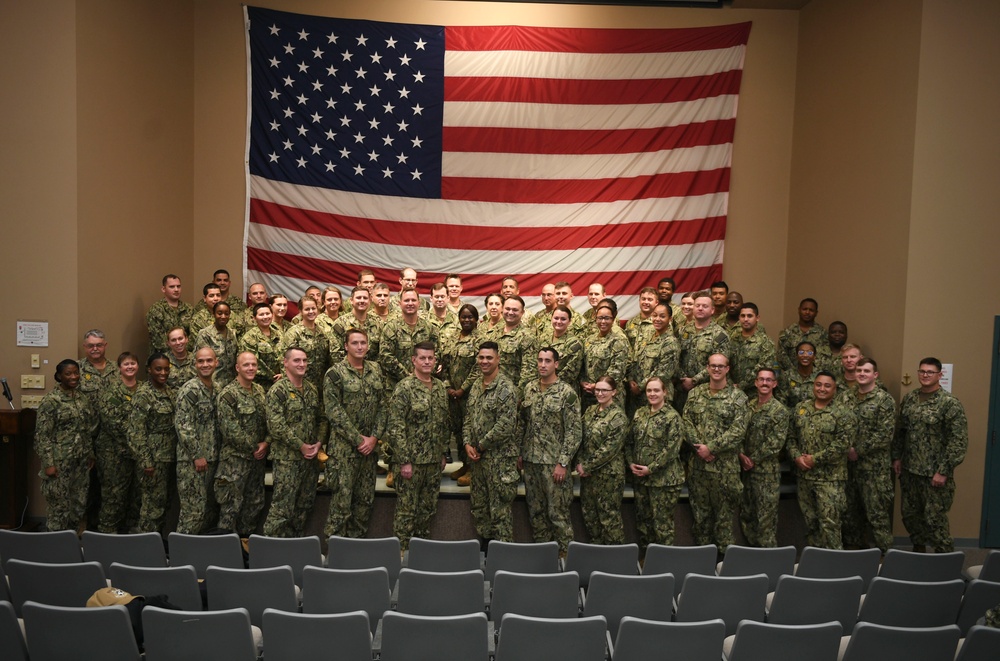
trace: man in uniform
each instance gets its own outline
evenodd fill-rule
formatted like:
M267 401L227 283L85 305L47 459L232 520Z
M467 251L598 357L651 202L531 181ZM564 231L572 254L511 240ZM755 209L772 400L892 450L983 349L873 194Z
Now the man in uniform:
M903 522L909 534L915 551L949 552L954 550L948 516L954 497L954 469L964 460L968 445L968 426L965 411L958 399L940 386L942 364L937 358L929 357L920 361L918 369L919 389L910 392L903 398L892 447L893 471L899 476L902 495L901 509Z
M214 323L213 313L215 304L223 300L221 289L218 285L214 283L207 283L203 288L203 299L195 306L190 323L192 335L196 337L201 330L210 326Z
M505 299L520 295L519 283L517 279L512 276L507 276L501 281L500 294ZM525 308L522 313L521 323L527 327L532 328L534 324L534 315Z
M264 524L264 535L279 537L299 537L304 535L306 521L315 501L320 465L316 458L325 438L325 425L321 424L323 414L318 389L305 379L308 366L308 358L306 352L296 347L289 347L284 354L285 378L279 379L266 395L267 422L271 443L270 450L273 461L273 499Z
M734 291L728 293L726 297L725 310L725 316L720 323L727 332L732 336L741 332L741 326L739 317L740 311L744 301L741 293Z
M184 328L186 333L190 335L191 316L193 311L190 305L180 300L182 288L180 278L173 274L167 274L162 279L161 292L165 295L162 299L154 303L147 312L146 319L151 354L157 352L168 352L167 340L166 336L169 329L180 326Z
M452 312L448 306L447 286L442 282L431 285L431 307L426 319L437 329L440 340L444 340L446 336L460 332L457 313Z
M520 464L524 471L526 499L535 543L556 540L563 555L566 551L573 538L570 508L573 497L573 479L569 468L582 441L580 401L576 391L557 376L559 353L550 347L544 347L537 353L537 367L539 379L528 382L521 405L522 437Z
M784 371L795 369L797 348L802 341L808 341L815 347L819 347L828 343L827 330L815 322L818 311L818 304L814 298L803 298L799 305L798 312L799 320L781 332L779 336L778 350L779 367Z
M652 325L651 314L658 301L657 291L650 287L645 287L640 290L639 297L639 305L640 311L638 315L629 319L625 326L624 331L633 350L638 343L644 343L645 339L655 333Z
M178 391L175 418L178 437L177 450L177 485L180 498L180 515L176 531L187 534L199 534L215 524L218 512L213 488L219 453L219 437L216 422L216 391L212 380L217 366L217 357L212 347L201 347L195 353L197 376L184 384Z
M720 280L712 283L709 290L713 305L713 317L720 326L724 325L726 316L726 302L729 291L728 284L724 281Z
M728 334L713 319L713 301L711 295L704 290L695 294L694 323L685 327L680 337L679 384L676 394L676 407L681 411L688 392L694 387L709 381L707 366L709 357L713 354L721 354L726 356L730 355L730 340Z
M847 479L847 450L852 446L856 425L855 415L848 409L834 404L837 386L833 374L821 370L815 378L813 386L813 398L797 404L792 412L792 426L787 446L789 458L793 461L798 477L798 501L807 528L806 541L808 545L831 549L842 549L842 516L846 506L845 484Z
M777 382L775 369L769 364L759 368L755 377L756 396L749 401L750 413L746 434L739 456L743 486L740 511L741 529L750 546L761 547L777 547L778 509L780 490L780 478L779 455L786 443L790 417L788 409L773 395Z
M759 368L776 367L776 352L774 343L759 324L759 312L756 304L749 302L741 305L739 312L740 331L730 335L732 358L731 380L738 387L742 389L749 399L755 399L759 391L756 382Z
M461 307L464 303L461 298L463 290L462 279L460 275L456 273L449 273L445 279L445 284L448 298L447 305L448 309L457 316Z
M581 316L582 321L588 332L595 331L596 327L594 321L599 303L605 298L605 289L603 284L594 282L589 285L587 295L589 307Z
M465 449L472 466L470 505L473 521L484 550L491 539L514 542L512 504L517 492L519 477L517 466L518 448L516 436L517 396L516 388L509 378L500 371L499 345L489 340L480 345L477 360L481 378L476 379L470 391L463 433Z
M236 532L242 537L247 537L255 531L265 503L265 460L269 446L267 434L265 390L255 379L258 367L257 358L252 352L244 351L237 356L236 364L237 378L220 391L217 402L217 414L221 443L214 485L216 500L219 506L219 528Z
M376 283L371 290L371 306L370 311L383 323L387 321L392 317L398 315L398 311L395 315L390 303L391 299L391 293L389 287L384 283Z
M242 321L245 317L247 306L244 299L234 293L230 293L231 282L230 275L228 271L224 269L217 269L213 275L213 282L219 286L222 294L222 299L228 303L233 314L233 318L238 321L234 326L234 330L239 336L244 329L242 325Z
M419 316L419 298L415 289L407 287L400 293L401 316L391 318L383 326L379 356L378 360L392 388L399 382L412 372L412 360L414 347L419 343L429 341L436 347L438 343L438 332L427 320Z
M695 451L690 460L688 483L692 513L694 521L692 531L695 543L701 545L715 543L722 554L733 542L733 519L742 489L738 455L743 446L750 412L745 394L728 382L729 361L725 354L714 353L707 360L708 382L696 387L690 392L683 413Z
M848 480L846 486L846 510L843 520L842 535L845 548L867 548L866 529L870 527L876 545L884 554L892 545L893 540L891 516L894 499L894 482L890 455L895 423L895 402L885 389L877 387L877 366L874 360L862 357L857 364L857 388L840 395L842 400L854 410L858 425L854 443L848 450Z
M534 336L522 321L524 302L520 296L514 295L504 300L502 313L504 320L503 328L494 338L499 347L500 370L514 383L518 393L523 393L527 383L535 377L536 371L530 360L537 352Z
M107 342L104 333L98 329L90 329L83 336L83 349L86 355L78 361L81 378L78 390L82 393L93 395L94 399L92 403L96 406L96 394L116 376L118 372L116 364L105 357Z
M555 297L557 306L561 305L572 309L571 302L574 296L571 286L566 280L555 283ZM571 322L570 332L577 335L584 329L585 325L582 314L575 313L575 310Z
M817 346L817 367L833 372L840 380L842 371L841 358L841 353L847 343L848 337L847 325L841 321L835 321L828 325L828 341L825 345Z
M367 333L357 328L350 328L345 335L345 357L332 365L326 373L323 392L324 408L329 427L329 439L327 444L326 483L331 488L331 500L325 531L327 537L334 535L361 538L366 535L374 501L377 453L376 448L379 438L385 436L387 383L378 363L367 359L369 348ZM365 294L364 300L367 308L367 289L355 288Z
M224 387L235 378L235 360L238 349L238 344L235 332L228 326L231 318L231 309L228 303L224 301L217 302L213 310L214 323L200 331L195 340L195 350L207 347L212 348L217 359L217 379L220 387Z
M395 481L397 503L393 526L394 535L399 538L403 550L407 549L411 538L415 536L425 538L430 536L431 522L436 511L441 472L446 465L445 456L450 444L450 431L448 399L444 383L431 377L435 367L435 344L431 341L421 341L414 345L412 357L413 373L399 382L394 391L389 406L387 434L392 445L394 463L398 468L398 477ZM413 299L408 296L403 299L404 305ZM411 288L408 293L415 294Z
M555 287L554 283L547 283L542 288L540 294L541 301L544 307L542 310L533 315L530 325L537 338L548 328L551 328L551 315L557 304L555 296Z
M350 298L352 311L346 314L342 314L334 323L330 345L330 365L336 364L346 356L345 346L348 329L357 329L365 332L368 342L368 355L377 360L379 352L381 329L382 324L377 315L370 313L371 292L366 288L359 285L352 290Z

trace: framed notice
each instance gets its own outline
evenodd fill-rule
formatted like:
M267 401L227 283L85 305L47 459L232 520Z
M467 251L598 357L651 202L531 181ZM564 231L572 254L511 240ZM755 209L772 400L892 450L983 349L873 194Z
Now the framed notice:
M17 325L16 340L17 346L40 347L45 347L49 346L49 326L48 322L36 321L16 321Z

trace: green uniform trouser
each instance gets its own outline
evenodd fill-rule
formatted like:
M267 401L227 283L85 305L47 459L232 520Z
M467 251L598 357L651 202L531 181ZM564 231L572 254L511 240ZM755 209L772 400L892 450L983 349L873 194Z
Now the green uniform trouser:
M218 515L218 508L214 493L214 484L217 462L209 461L205 470L197 473L192 460L177 461L177 486L180 499L180 513L176 532L187 534L199 534L216 523Z
M943 487L931 487L932 478L912 474L904 471L900 476L902 496L901 507L902 520L910 536L912 544L916 546L922 545L933 549L937 552L950 552L954 550L954 543L950 531L950 524L948 515L954 499L955 487L954 479L949 477Z
M636 477L634 481L636 524L640 549L644 552L649 544L674 545L675 525L674 518L676 505L682 490L682 485L660 486L648 486L644 478Z
M740 509L740 521L742 531L749 545L757 547L777 547L778 508L780 492L780 474L776 472L761 472L755 469L750 471L742 471L741 476L743 487Z
M734 542L733 518L743 488L738 474L729 471L719 472L692 469L688 477L688 484L693 520L692 532L695 545L716 544L722 553Z
M220 460L215 473L214 487L215 497L219 507L218 528L238 532L242 538L256 531L259 518L265 503L264 479L265 475L265 461L252 458L227 457Z
M485 454L476 462L471 462L470 508L475 528L481 538L510 542L514 542L512 504L516 496L519 477L516 465L516 458Z
M396 508L393 525L394 535L399 538L402 550L408 549L409 540L413 537L429 538L432 519L436 513L438 494L440 488L441 470L440 462L426 464L412 464L412 477L407 480L397 471L394 484L397 495Z
M143 469L137 465L136 472L141 501L139 519L135 532L163 532L166 510L169 504L171 491L175 482L175 462L163 462L153 461L153 475L146 475Z
M561 483L555 483L552 476L555 464L538 464L525 462L523 466L527 504L534 542L557 541L561 552L566 552L569 542L574 540L570 509L573 498L573 483L571 475L568 471L565 480Z
M265 521L264 534L268 536L281 537L300 537L304 535L306 521L315 501L319 472L319 463L314 459L292 459L288 460L274 460L273 465L273 494L271 506Z
M100 488L101 500L98 521L98 531L104 533L117 533L122 529L128 529L136 520L138 515L137 496L137 478L135 474L135 463L127 448L113 448L109 449L97 449L96 466Z
M63 530L77 530L86 514L90 481L90 472L85 458L57 466L57 476L43 476L40 489L46 501L47 512L46 521L47 528L52 531Z
M366 457L355 450L343 450L338 449L331 453L325 468L326 485L331 489L330 507L325 528L325 535L358 538L366 537L374 502L377 455L374 451Z
M614 461L597 470L589 476L581 479L580 493L582 513L586 529L591 543L600 544L624 544L624 534L621 507L624 485L624 464L620 461Z
M867 547L866 532L870 529L876 546L884 553L892 546L893 541L891 517L894 500L894 481L891 465L877 471L860 470L850 463L848 480L846 486L846 509L842 524L843 542L845 546Z
M798 501L806 526L806 541L808 545L830 549L842 549L841 521L846 505L845 481L831 481L809 480L798 477Z

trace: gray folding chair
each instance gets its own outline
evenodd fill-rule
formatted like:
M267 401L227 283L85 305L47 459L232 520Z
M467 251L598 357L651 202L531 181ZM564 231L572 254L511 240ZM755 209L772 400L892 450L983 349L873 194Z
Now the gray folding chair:
M385 567L388 573L390 589L395 586L401 567L401 549L399 540L395 537L369 539L365 538L360 539L332 536L328 539L327 566L332 569L366 569L376 567Z
M859 576L863 579L863 588L866 592L872 579L878 574L882 552L877 548L858 550L837 550L808 546L803 549L794 575L806 578L821 578L826 579Z
M970 566L968 570L963 573L967 580L977 579L995 582L1000 582L1000 550L994 549L988 552L982 565L978 565Z
M240 569L245 568L240 538L235 533L223 535L194 535L171 532L168 536L169 558L171 566L192 565L200 579L206 578L206 570L210 565L223 568Z
M390 610L390 590L387 570L383 567L364 569L346 570L305 567L302 590L302 609L305 614L330 614L351 612L361 610L367 614L372 634L384 612Z
M576 571L580 577L580 586L586 588L589 584L591 574L595 571L601 571L607 573L626 575L639 575L638 552L638 544L606 545L593 544L571 541L568 547L565 562L565 570L570 571Z
M7 574L15 611L22 617L22 607L25 602L30 601L51 605L78 607L83 607L94 592L108 586L103 569L98 562L62 563L38 563L20 560L10 560L7 564Z
M836 622L807 625L782 625L748 621L740 622L736 632L731 654L728 655L729 661L771 661L777 657L784 661L837 661L840 642L843 630L840 624Z
M958 627L954 625L939 627L913 628L885 626L867 622L859 622L852 632L842 661L870 661L878 659L898 659L908 661L953 661L960 635Z
M536 618L508 613L503 619L494 661L605 661L607 649L606 621L602 616L584 617L574 619L552 618Z
M98 608L53 606L30 601L23 605L26 638L32 661L63 661L67 659L105 659L111 661L139 661L140 655L133 631L130 617L125 605L116 605Z
M133 534L107 534L86 530L82 537L82 549L85 560L100 562L108 574L111 564L115 562L125 565L143 567L167 567L166 555L162 537L156 532Z
M955 661L996 661L997 656L1000 649L1000 629L979 625L969 628Z
M817 579L786 575L779 578L767 617L767 623L789 625L806 625L837 621L845 632L850 632L856 623L864 586L863 579L858 576L847 578Z
M207 568L206 584L209 610L222 610L238 608L244 608L248 611L252 625L262 627L263 611L267 608L289 612L298 612L298 601L296 597L292 570L288 566L257 569L231 569L212 566Z
M195 569L191 565L164 567L134 567L112 562L110 570L110 578L113 586L137 595L163 595L169 603L181 609L194 611L203 610L204 605Z
M499 570L524 574L541 574L554 573L560 571L558 542L526 543L518 543L490 540L487 550L485 579L492 584L495 573Z
M0 600L0 651L3 649L6 661L28 661L27 648L13 605L8 601ZM1 574L0 581L6 582Z
M574 572L563 572L552 574L525 574L500 570L495 573L489 617L498 627L504 615L511 613L535 617L560 618L576 618L579 614L579 576Z
M896 549L889 549L885 555L879 573L879 577L916 582L939 582L962 578L962 571L965 557L963 552L957 551L949 553L918 553Z
M734 635L740 620L764 621L768 579L765 574L743 577L724 577L693 574L687 577L678 601L675 620L679 622L690 622L721 618L726 624L726 635Z
M301 587L303 582L303 571L306 566L319 567L324 566L319 537L315 536L296 538L278 538L252 534L248 539L249 559L249 565L251 569L274 567L287 565L292 568L295 585Z
M647 661L651 659L661 659L665 661L717 661L721 659L726 626L721 619L692 622L658 622L627 616L622 618L614 644L613 661Z
M416 615L437 616L459 615L471 613L485 613L484 575L481 569L461 572L427 572L405 568L399 573L398 588L397 612Z
M965 585L961 579L941 582L914 582L877 577L872 581L859 613L858 621L894 627L938 627L956 623Z
M650 544L647 548L644 562L642 568L642 575L671 573L675 577L674 594L675 599L680 593L685 579L689 574L694 574L715 576L718 550L715 544L696 546L670 546L654 544Z
M603 615L607 622L609 634L613 643L618 632L620 622L623 617L629 616L656 621L670 621L672 616L674 577L670 574L662 574L642 576L626 576L595 571L592 575L584 603L583 616Z
M142 616L144 635L145 661L190 661L194 659L210 659L214 661L257 661L258 652L253 636L249 614L245 608L217 611L189 611L169 610L148 606L143 609Z
M773 548L760 548L732 545L727 548L724 559L718 572L719 576L745 576L763 573L767 575L769 580L769 592L774 590L779 577L783 575L790 575L794 573L796 550L795 546L788 546Z
M41 563L77 563L83 560L80 543L74 531L66 530L47 532L26 532L0 529L0 559L3 563L2 567L5 572L8 562L15 559Z
M464 661L487 661L489 657L489 629L485 613L474 613L450 616L424 616L388 611L383 618L380 657L380 661L439 661L443 659L460 659Z
M983 580L975 579L967 583L956 621L963 635L985 615L986 611L1000 604L1000 583Z
M372 661L372 637L367 614L363 611L340 613L314 614L294 613L268 608L263 611L263 636L267 642L266 661L301 661L305 659L333 658L334 652L337 660L350 661Z
M483 568L479 542L474 540L447 541L416 538L410 539L409 548L406 554L405 564L407 568L423 571L436 572L454 572L474 570L478 570Z

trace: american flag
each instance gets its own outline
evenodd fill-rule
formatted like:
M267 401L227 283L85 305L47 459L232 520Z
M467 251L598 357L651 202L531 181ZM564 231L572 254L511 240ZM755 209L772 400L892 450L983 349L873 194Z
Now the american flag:
M733 135L749 23L696 29L596 29L505 26L449 27L315 17L247 7L249 73L248 190L245 279L297 298L310 284L354 285L359 269L372 268L379 280L395 285L402 267L416 268L423 291L452 271L463 275L466 299L498 291L502 277L513 274L531 305L544 284L566 279L584 304L588 285L599 281L618 301L624 317L636 311L637 291L669 274L677 280L677 292L698 289L721 277Z

